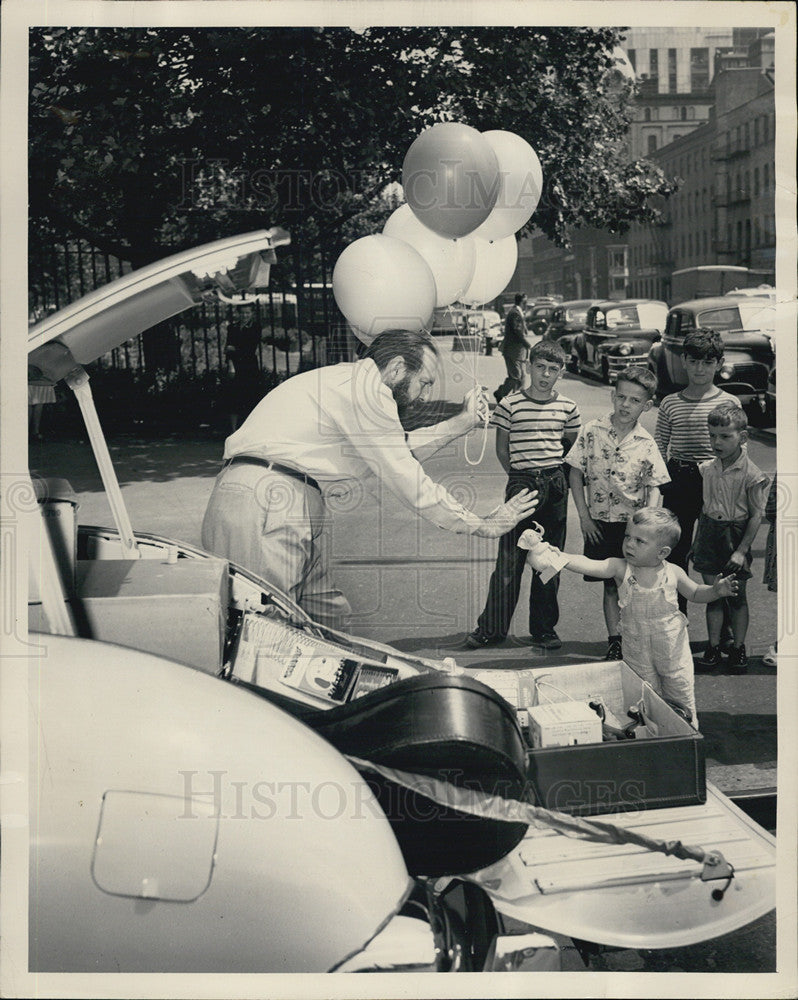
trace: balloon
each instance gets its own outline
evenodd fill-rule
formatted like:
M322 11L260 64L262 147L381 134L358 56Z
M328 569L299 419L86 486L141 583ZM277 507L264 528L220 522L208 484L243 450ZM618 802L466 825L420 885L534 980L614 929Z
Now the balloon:
M498 240L517 232L529 219L535 211L541 195L543 183L542 169L535 150L521 137L511 132L496 130L483 133L483 137L490 143L499 163L500 185L496 203L489 216L473 234L477 238Z
M444 307L456 301L469 285L475 271L475 249L470 236L456 240L438 235L421 223L415 215L409 205L405 204L396 209L385 223L383 230L384 235L402 240L414 248L424 259L431 269L437 290L435 307Z
M505 289L515 270L518 258L518 248L515 236L509 236L501 240L493 242L475 238L476 258L475 274L469 286L461 297L462 303L470 305L481 305L491 301Z
M406 201L420 221L439 235L453 237L463 237L474 231L489 215L496 201L499 188L499 170L497 158L489 142L472 126L454 123L439 123L423 131L411 145L404 159L402 181Z
M332 281L334 298L343 315L358 332L358 337L367 345L383 330L398 328L420 331L429 328L436 300L436 290L433 274L423 257L412 247L401 240L380 233L359 238L344 249L334 267Z

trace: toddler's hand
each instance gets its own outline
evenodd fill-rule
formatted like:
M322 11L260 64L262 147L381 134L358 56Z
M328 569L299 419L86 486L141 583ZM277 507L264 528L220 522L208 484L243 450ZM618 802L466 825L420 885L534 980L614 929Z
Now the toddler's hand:
M740 586L732 574L723 577L719 577L714 584L716 591L720 597L731 597L736 595Z

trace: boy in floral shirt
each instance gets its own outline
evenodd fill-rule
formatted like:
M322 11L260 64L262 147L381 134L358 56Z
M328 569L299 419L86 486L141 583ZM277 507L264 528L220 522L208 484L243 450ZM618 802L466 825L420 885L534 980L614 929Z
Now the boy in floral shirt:
M656 376L640 365L629 367L620 372L612 392L613 412L584 424L565 460L570 467L569 481L584 537L584 556L598 560L623 557L623 543L627 522L639 508L660 506L662 500L659 486L670 481L667 468L653 437L638 423L640 415L651 408L656 386ZM608 633L608 648L605 660L622 659L622 645L619 627L620 618L617 587L614 579L604 579L603 610ZM585 575L590 582L599 578Z

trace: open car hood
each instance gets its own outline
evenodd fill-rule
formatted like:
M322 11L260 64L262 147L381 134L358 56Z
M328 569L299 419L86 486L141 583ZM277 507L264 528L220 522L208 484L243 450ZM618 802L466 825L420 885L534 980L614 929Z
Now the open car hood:
M33 326L28 335L29 364L36 381L57 382L78 365L86 365L160 322L219 294L228 298L237 294L264 290L269 282L269 266L276 261L275 247L290 244L290 235L279 226L212 242L172 256L129 273L91 292Z

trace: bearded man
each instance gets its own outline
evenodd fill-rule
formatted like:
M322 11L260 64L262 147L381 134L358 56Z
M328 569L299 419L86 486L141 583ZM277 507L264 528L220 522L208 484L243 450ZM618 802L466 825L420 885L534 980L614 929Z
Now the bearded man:
M344 628L351 608L330 577L324 537L325 508L323 490L350 479L372 488L382 483L411 510L446 530L499 538L534 511L536 494L524 490L483 518L466 508L426 474L419 462L483 422L487 402L479 388L465 396L461 412L443 422L405 433L400 415L412 404L426 402L437 379L439 364L437 345L426 333L390 329L376 336L361 360L319 368L293 376L269 392L225 443L224 465L215 482L202 525L202 547L261 576L287 594L315 620L332 628Z

